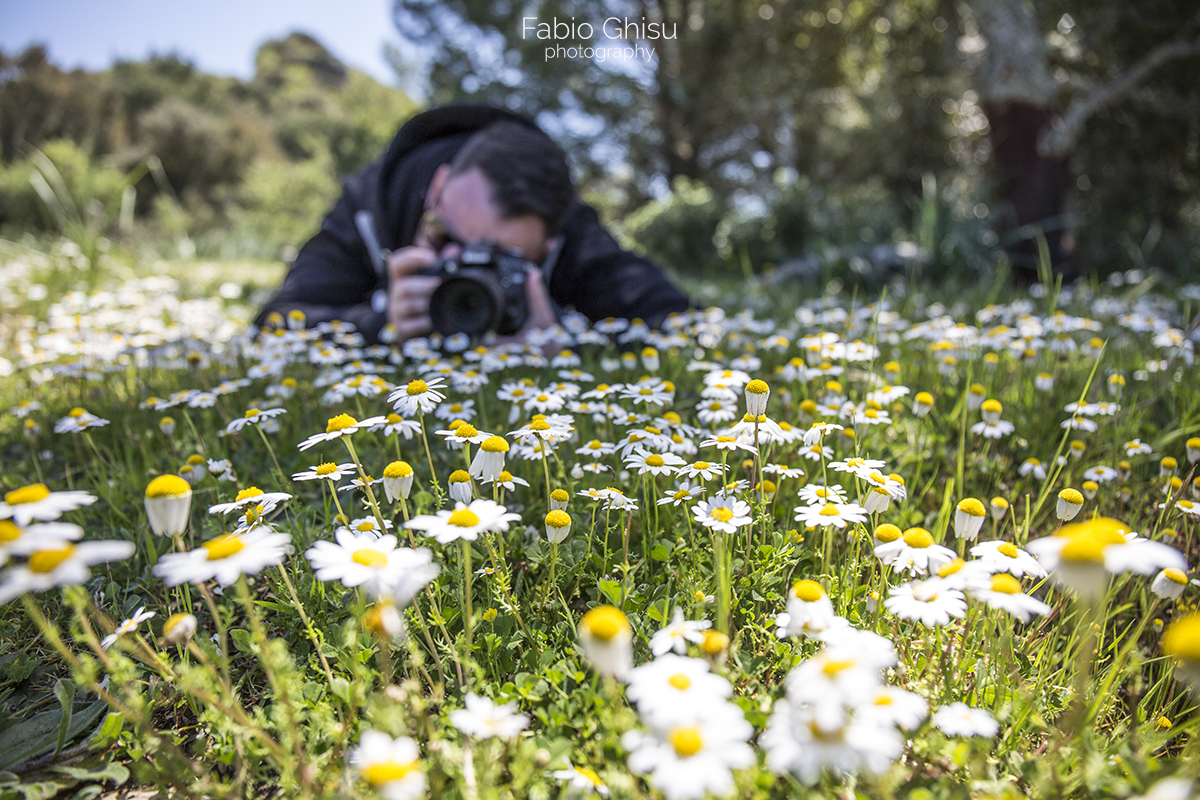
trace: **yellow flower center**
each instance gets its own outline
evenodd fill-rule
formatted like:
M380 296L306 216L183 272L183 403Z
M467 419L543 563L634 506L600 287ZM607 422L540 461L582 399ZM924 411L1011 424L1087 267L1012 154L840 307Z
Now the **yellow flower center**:
M385 469L383 474L385 478L403 478L413 474L412 466L402 461L396 461L390 463Z
M587 612L580 621L581 628L589 632L592 637L606 642L611 640L619 634L631 630L629 623L623 612L613 606L600 606Z
M856 662L849 660L831 660L824 663L822 670L823 674L830 677L835 676L841 672L854 666Z
M712 518L724 523L729 522L733 517L733 513L731 509L726 507L719 507L711 511Z
M1007 594L1020 594L1022 590L1019 581L1010 575L1002 573L993 576L991 582L991 590L995 592Z
M876 528L874 532L875 538L884 543L895 541L901 537L901 530L896 526L889 523L884 523Z
M245 416L246 419L254 419L261 414L260 410L256 408L251 408L246 411Z
M1180 585L1187 585L1187 578L1185 573L1175 568L1167 568L1163 570L1163 575L1169 580Z
M386 761L367 765L362 772L364 779L373 786L377 786L406 778L416 767L416 762L402 763L394 761Z
M344 413L329 419L327 423L326 433L332 433L350 428L357 425L357 420L348 414Z
M178 497L190 493L191 489L187 481L177 475L162 475L152 480L147 486L145 493L146 498L169 497Z
M328 463L323 463L318 466L315 471L318 476L327 476L337 471L337 464L326 462Z
M75 407L69 412L68 416L75 418L79 418L83 416L86 412L83 408Z
M669 677L668 682L670 685L679 690L684 691L691 687L691 681L687 676L681 673L676 673Z
M9 520L0 520L0 543L6 543L15 541L21 536L21 531L14 523Z
M1200 614L1194 613L1173 621L1166 631L1163 640L1163 651L1170 655L1178 657L1190 662L1200 662Z
M410 382L407 387L406 392L409 396L417 396L426 393L428 390L428 385L422 380L418 379Z
M1062 490L1059 494L1059 498L1065 502L1075 505L1082 505L1084 502L1084 498L1079 491L1071 488Z
M668 736L668 740L679 757L688 758L694 755L702 749L703 743L699 727L694 726L673 729Z
M361 565L374 568L379 568L385 565L388 560L386 554L374 549L366 548L355 550L352 556L352 560Z
M492 436L484 440L481 445L481 449L490 453L500 453L509 451L509 446L506 440L499 436ZM461 427L457 435L464 436Z
M954 574L960 571L964 567L966 562L961 558L956 558L952 561L944 565L938 569L938 576L944 578Z
M49 497L50 491L46 485L39 483L29 485L10 491L5 494L5 502L9 505L15 505L39 502Z
M465 508L456 511L449 517L448 524L460 527L467 528L475 526L479 524L480 518L473 512Z
M972 516L980 517L985 516L985 509L982 502L976 498L966 498L957 505L958 510Z
M550 424L544 419L535 419L530 424L530 430L535 431L547 431L551 429Z
M904 533L903 540L909 546L917 549L931 547L934 543L932 536L928 531L922 528L911 528Z
M792 588L792 592L795 597L805 602L810 603L818 601L826 596L823 587L815 581L806 579L797 581Z
M497 477L497 481L501 483L511 482L513 478L512 474L508 471L504 469Z
M42 574L51 572L74 553L75 547L71 545L67 545L61 548L38 551L29 557L27 565L31 572Z
M231 557L244 549L245 545L238 537L232 534L223 534L203 543L202 547L207 551L207 560L219 560Z
M1013 544L1005 542L997 547L997 552L1009 558L1017 558L1019 554L1018 549Z
M838 516L839 512L836 506L831 503L827 503L822 508L818 514L822 516Z
M545 521L548 526L555 528L563 528L571 525L571 518L567 513L561 510L553 510L547 514Z
M471 479L469 474L464 470L455 470L450 476L448 480L450 484L461 483L469 483Z
M652 454L646 458L645 462L648 466L655 467L661 467L665 465L665 461L660 455Z
M239 502L246 499L263 495L264 493L262 490L256 487L249 487L240 491L235 498L235 502Z

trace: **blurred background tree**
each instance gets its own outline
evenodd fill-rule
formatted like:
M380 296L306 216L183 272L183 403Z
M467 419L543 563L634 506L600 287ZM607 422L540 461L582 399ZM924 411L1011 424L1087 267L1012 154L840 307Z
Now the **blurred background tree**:
M1155 258L1193 264L1197 257L1200 95L1193 79L1200 51L1195 4L1176 0L1067 2L1063 0L757 0L534 0L521 4L491 0L396 0L394 15L399 31L430 55L428 82L435 102L465 99L501 104L534 116L565 143L597 196L617 219L651 199L675 220L690 206L703 218L712 216L711 204L668 197L672 186L687 195L703 185L734 219L760 218L761 225L743 226L745 252L784 230L802 240L777 249L794 256L830 243L815 219L850 196L887 203L858 238L897 236L926 227L935 267L990 264L995 246L1005 244L1017 267L1029 273L1038 233L1043 231L1060 268L1103 272L1128 263L1130 243L1155 242ZM654 63L545 57L545 45L621 45L598 32L608 17L662 23L676 38L637 42L657 49ZM593 25L592 41L545 41L520 33L526 17ZM713 234L728 266L738 225L731 221ZM971 236L951 235L947 220L973 229ZM648 228L644 214L633 218L640 231Z
M38 46L13 57L0 53L0 229L11 235L27 230L56 230L56 221L39 202L30 182L37 151L42 151L63 175L64 189L80 209L94 200L106 205L125 190L120 177L139 164L149 165L132 194L141 240L160 238L187 253L277 256L301 245L316 229L339 192L339 178L366 165L383 151L400 124L418 108L403 91L383 86L366 75L343 65L310 35L294 33L259 47L254 78L248 81L205 74L175 55L154 55L144 61L117 62L106 72L61 71Z
M774 0L395 0L393 19L410 46L393 54L400 78L415 82L431 104L464 100L502 105L533 117L569 150L584 192L624 240L681 272L792 271L815 260L833 272L868 275L881 246L902 244L929 275L978 282L1007 257L1028 277L1041 235L1060 270L1100 274L1133 266L1160 266L1183 277L1200 259L1200 90L1193 78L1200 63L1200 14L1185 0ZM117 64L105 72L62 71L40 47L0 58L0 229L9 235L56 226L30 185L35 148L45 151L80 209L102 192L128 193L120 176L147 164L130 204L138 231L211 254L277 255L304 242L338 192L338 180L377 157L417 103L340 63L314 37L298 33L261 45L250 81L207 75L173 54ZM654 46L652 60L545 58L546 45ZM663 24L672 39L608 41L599 31L609 17ZM593 25L593 38L549 42L521 33L523 19Z

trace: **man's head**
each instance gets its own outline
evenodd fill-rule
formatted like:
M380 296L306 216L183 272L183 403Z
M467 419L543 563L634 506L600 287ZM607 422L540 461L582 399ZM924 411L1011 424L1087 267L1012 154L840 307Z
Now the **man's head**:
M439 167L429 188L426 205L453 240L465 243L487 239L503 246L523 251L527 257L538 261L547 254L550 239L557 234L575 198L565 155L550 138L537 129L513 121L500 121L472 135L450 164Z

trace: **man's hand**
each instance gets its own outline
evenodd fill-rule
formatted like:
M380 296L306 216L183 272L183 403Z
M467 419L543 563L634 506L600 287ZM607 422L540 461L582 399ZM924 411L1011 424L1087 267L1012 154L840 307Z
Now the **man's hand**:
M388 258L387 267L389 275L387 321L396 328L397 340L401 342L414 337L427 335L431 330L431 322L429 313L430 297L441 282L439 277L413 274L433 264L438 257L433 249L417 246L408 246L393 252Z
M531 331L549 328L558 322L557 318L553 309L542 271L538 269L529 269L525 285L526 298L529 316L525 326L515 335L510 337L498 337L498 343L525 343L528 335Z

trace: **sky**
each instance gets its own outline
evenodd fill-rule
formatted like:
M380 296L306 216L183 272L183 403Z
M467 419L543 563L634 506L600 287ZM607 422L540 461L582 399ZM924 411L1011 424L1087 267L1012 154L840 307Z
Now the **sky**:
M175 52L206 72L248 79L254 74L254 55L262 42L297 30L312 35L344 63L367 73L385 85L397 85L396 75L383 55L384 43L402 44L390 18L391 0L136 0L0 0L0 49L11 55L36 42L47 46L52 62L66 69L79 67L92 71L106 69L115 59L140 60L151 53Z

